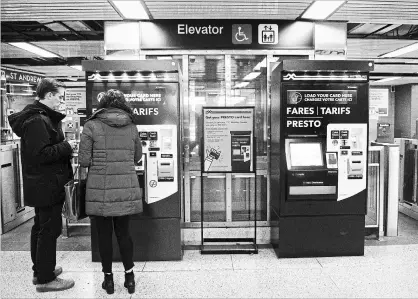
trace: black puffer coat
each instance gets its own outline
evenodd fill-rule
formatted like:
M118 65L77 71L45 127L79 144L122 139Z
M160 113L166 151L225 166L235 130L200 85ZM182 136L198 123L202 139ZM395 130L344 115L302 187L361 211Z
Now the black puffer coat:
M72 152L71 145L64 140L61 122L65 115L55 111L37 101L27 106L20 112L10 115L8 119L14 133L21 138L21 154L23 178L24 201L27 206L36 207L41 207L50 206L62 202L64 198L64 186L72 177L72 170L70 160Z

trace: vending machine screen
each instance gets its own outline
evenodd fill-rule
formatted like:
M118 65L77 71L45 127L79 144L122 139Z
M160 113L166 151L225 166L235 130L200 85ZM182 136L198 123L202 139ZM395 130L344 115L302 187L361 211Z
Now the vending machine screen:
M290 164L291 168L296 167L311 167L313 166L320 167L324 166L322 146L320 142L312 142L308 143L289 143L290 159Z

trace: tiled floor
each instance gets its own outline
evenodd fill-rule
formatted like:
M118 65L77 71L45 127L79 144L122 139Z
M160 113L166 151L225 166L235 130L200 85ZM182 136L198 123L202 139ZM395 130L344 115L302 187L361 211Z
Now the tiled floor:
M400 214L399 225L399 237L385 238L381 241L373 240L366 240L365 255L360 257L345 257L278 259L272 249L268 248L261 249L258 255L202 255L197 250L186 250L182 261L158 262L137 262L135 266L137 289L133 295L128 294L123 285L123 268L121 263L114 263L114 272L116 287L114 295L108 295L101 288L102 275L100 263L92 263L88 244L80 245L89 238L85 233L75 232L82 235L60 240L57 260L64 270L62 277L73 278L76 282L75 288L69 290L55 293L36 293L35 288L31 283L31 263L25 233L26 224L2 236L1 268L0 283L0 298L167 298L346 298L418 298L418 222Z

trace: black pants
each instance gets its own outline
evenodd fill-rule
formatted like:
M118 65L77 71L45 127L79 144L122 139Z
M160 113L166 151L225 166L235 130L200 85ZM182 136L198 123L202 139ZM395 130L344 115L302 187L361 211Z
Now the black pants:
M112 258L113 256L112 239L113 228L119 245L120 253L125 270L128 270L134 267L133 258L133 244L129 229L130 216L109 217L95 216L97 226L98 238L99 252L101 257L102 267L102 271L105 273L112 273Z
M62 230L62 215L61 217L63 203L60 203L52 206L35 208L34 224L31 231L31 257L33 265L34 276L37 276L39 284L43 284L51 281L55 279L54 271L56 264L56 253L57 239L60 235Z

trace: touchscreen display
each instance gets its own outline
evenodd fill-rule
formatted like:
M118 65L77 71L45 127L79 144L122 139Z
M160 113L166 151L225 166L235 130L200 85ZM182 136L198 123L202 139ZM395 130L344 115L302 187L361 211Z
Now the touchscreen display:
M291 167L316 166L324 166L323 162L322 151L321 143L317 142L317 143L289 143Z

